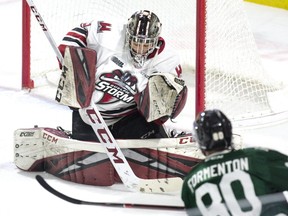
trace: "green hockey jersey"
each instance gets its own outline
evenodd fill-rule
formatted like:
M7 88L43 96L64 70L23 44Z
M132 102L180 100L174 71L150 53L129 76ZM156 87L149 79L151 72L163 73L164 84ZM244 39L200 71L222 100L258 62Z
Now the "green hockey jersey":
M211 155L206 158L205 161L195 166L185 178L182 189L182 198L188 215L268 215L274 215L280 212L284 212L288 214L288 205L282 192L288 189L288 156L276 151L262 148L246 148L246 149ZM274 194L273 198L264 195Z

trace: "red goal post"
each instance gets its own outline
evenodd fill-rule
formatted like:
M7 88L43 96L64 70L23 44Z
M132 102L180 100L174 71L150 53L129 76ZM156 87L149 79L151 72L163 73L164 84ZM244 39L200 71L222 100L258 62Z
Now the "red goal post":
M237 125L263 124L263 120L269 118L266 123L284 118L280 114L286 114L288 109L285 103L275 99L283 97L288 86L273 77L263 69L254 38L244 9L242 0L223 0L211 1L197 0L193 1L187 0L160 0L156 1L150 0L124 0L120 1L110 0L103 1L87 0L78 1L68 0L51 0L47 1L41 0L33 0L57 44L59 43L66 32L82 22L88 22L96 17L116 17L124 21L138 9L149 9L156 13L163 24L162 36L166 39L166 45L174 48L180 55L188 84L195 83L189 90L189 103L195 103L195 107L190 112L197 113L205 109L217 108L223 110ZM23 0L23 62L22 87L31 89L40 87L44 85L51 85L51 78L57 77L60 73L56 56L32 14L25 0Z
M31 66L30 68L31 62L31 55L30 57L31 51L30 47L31 45L30 41L31 35L31 14L30 9L27 3L26 4L26 0L22 0L22 88L30 88L28 89L34 88L34 83L32 79L31 78Z

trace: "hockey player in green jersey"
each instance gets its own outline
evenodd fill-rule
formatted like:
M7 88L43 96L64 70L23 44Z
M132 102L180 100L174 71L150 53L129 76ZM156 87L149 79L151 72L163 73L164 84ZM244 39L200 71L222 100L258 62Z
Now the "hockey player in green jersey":
M230 215L270 215L288 215L288 205L284 195L288 189L288 156L274 150L259 148L249 148L238 150L233 150L232 135L232 126L230 121L221 110L207 110L198 115L193 125L195 136L201 150L206 157L204 161L196 165L185 178L182 189L182 198L188 215L219 215L223 216Z

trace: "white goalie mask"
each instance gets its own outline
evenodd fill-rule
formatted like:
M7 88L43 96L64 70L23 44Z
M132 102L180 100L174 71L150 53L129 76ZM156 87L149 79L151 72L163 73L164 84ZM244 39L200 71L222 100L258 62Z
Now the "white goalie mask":
M161 27L162 25L159 19L153 12L146 10L140 10L142 11L135 12L128 20L126 31L126 43L129 48L133 63L136 68L141 68L144 64L149 54L151 54L157 46L159 36L161 32Z

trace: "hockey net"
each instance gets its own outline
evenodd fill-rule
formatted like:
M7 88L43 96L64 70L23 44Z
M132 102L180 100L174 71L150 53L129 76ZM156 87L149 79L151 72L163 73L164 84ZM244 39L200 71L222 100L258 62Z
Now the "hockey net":
M88 22L97 17L113 17L125 21L136 11L142 9L150 9L158 15L163 25L162 35L165 39L167 45L175 49L181 57L184 73L188 79L187 83L195 86L196 98L194 96L194 88L189 92L191 101L196 106L190 111L195 113L208 108L217 108L222 110L235 122L239 122L238 126L249 124L246 120L253 120L254 124L256 119L263 119L255 122L263 124L262 120L268 117L274 119L283 119L276 114L284 114L288 109L281 101L287 85L278 80L276 80L263 69L252 32L241 0L194 1L164 0L138 0L124 0L120 1L110 0L84 0L80 1L66 0L51 0L47 1L41 0L33 0L43 18L56 43L59 44L64 35L73 28L83 22ZM23 1L23 88L37 88L48 84L56 87L60 74L57 61L54 52L25 1Z

